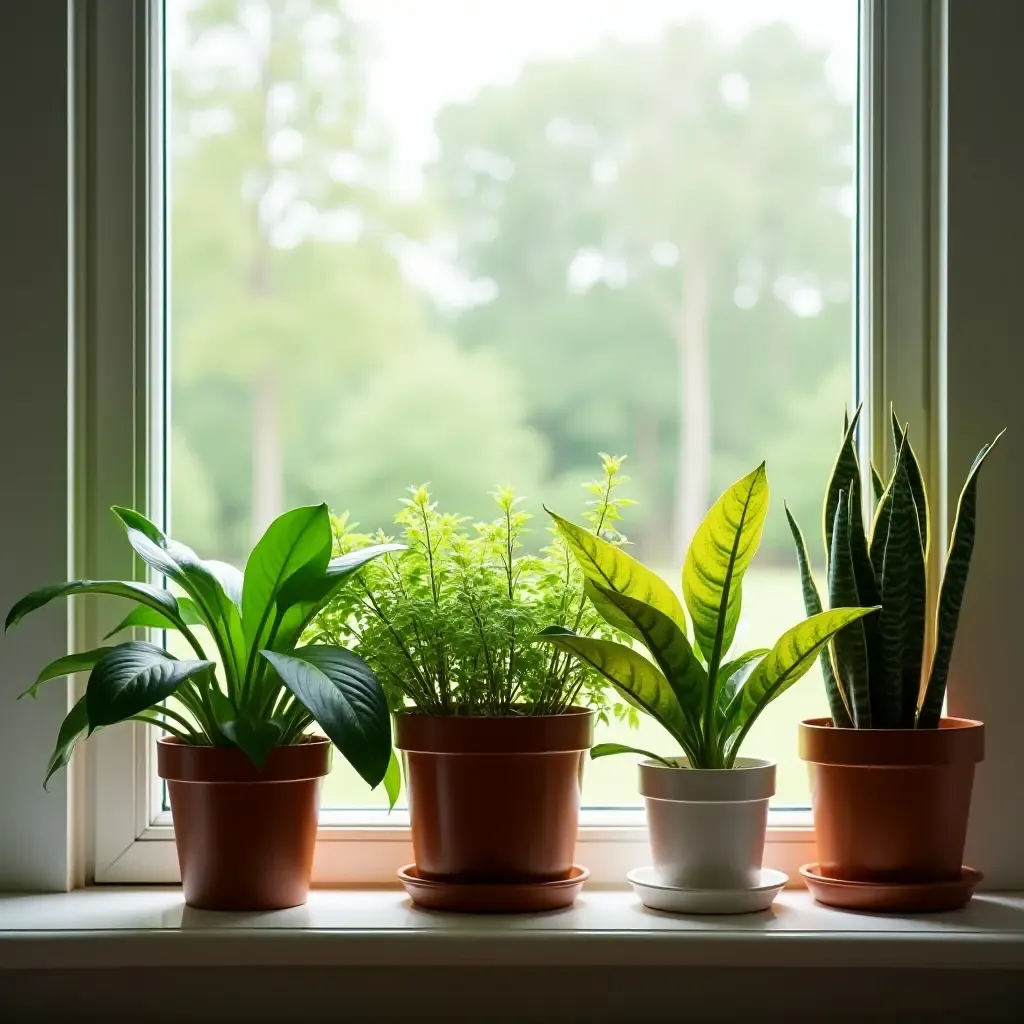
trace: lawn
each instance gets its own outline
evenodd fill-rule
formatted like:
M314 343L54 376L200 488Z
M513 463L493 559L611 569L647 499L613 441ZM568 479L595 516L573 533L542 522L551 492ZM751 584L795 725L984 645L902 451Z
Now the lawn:
M797 757L796 724L801 718L828 713L818 665L762 715L744 744L743 754L773 758L778 761L777 804L781 806L805 806L810 804L805 768ZM804 617L799 581L796 569L751 569L745 578L743 614L736 638L735 651L771 646L783 631ZM635 757L624 755L587 763L584 779L584 805L600 807L637 805ZM372 793L340 757L335 754L335 769L325 782L323 800L325 809L384 805L383 792ZM675 754L659 727L645 719L636 731L620 723L598 728L598 742L615 740L668 754ZM666 580L673 580L677 573L662 572Z

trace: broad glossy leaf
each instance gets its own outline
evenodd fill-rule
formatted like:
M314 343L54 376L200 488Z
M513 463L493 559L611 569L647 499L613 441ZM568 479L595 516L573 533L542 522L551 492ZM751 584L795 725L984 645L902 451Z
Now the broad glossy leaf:
M891 409L891 423L895 451L899 451L902 445L906 444L906 456L905 465L916 508L924 556L926 563L930 542L929 511L927 493L923 477L917 457L909 440L908 429L901 427L895 411Z
M717 702L717 714L723 727L734 718L739 709L739 703L736 699L743 685L756 668L756 662L769 653L769 649L760 648L749 651L724 664L720 670L721 684L718 689Z
M191 599L184 597L177 597L179 616L179 622L174 621L162 613L148 606L139 606L128 613L115 628L109 631L103 638L105 640L124 630L135 628L145 628L179 630L181 621L187 626L204 624Z
M330 521L327 504L294 508L274 520L251 552L245 567L242 600L242 614L245 642L249 649L264 645L276 612L283 615L284 607L278 607L279 592L288 581L297 575L313 580L322 578L330 560L332 541Z
M220 583L225 593L229 599L241 613L242 608L243 590L244 581L242 572L232 564L217 560L207 559L202 562Z
M19 695L19 699L26 696L37 697L38 689L43 683L54 679L61 678L80 672L91 670L95 665L113 647L105 646L90 651L64 656L53 661L43 668L32 686Z
M257 769L262 769L270 752L280 741L283 730L281 723L272 719L253 722L243 717L218 722L220 729L229 740L242 750Z
M957 632L960 610L967 580L976 532L978 478L981 466L1002 436L1002 431L993 441L982 448L975 459L960 495L940 591L936 619L935 653L917 724L923 728L934 728L938 726L945 694L951 656Z
M863 406L858 406L853 418L846 426L843 439L827 485L823 513L823 524L826 556L830 557L832 546L832 535L840 491L851 492L851 481L860 481L860 471L856 448L856 432Z
M668 681L659 669L639 653L621 644L610 641L573 635L547 633L538 635L540 639L553 643L596 671L615 687L617 691L656 720L685 748L689 735L700 734L695 723L688 719Z
M392 749L387 769L382 784L388 798L389 812L393 809L400 795L402 782L401 765L394 751Z
M593 587L605 601L618 610L631 625L636 636L645 646L668 681L677 700L689 718L699 720L704 704L708 680L707 671L694 653L686 636L670 618L651 606L625 595L606 589L595 583Z
M882 565L881 584L882 606L878 621L878 634L881 652L879 660L880 670L872 675L871 682L872 723L875 728L896 728L900 725L903 702L902 693L904 648L907 623L911 557L921 558L917 516L909 481L901 460L893 484L887 492L886 499L889 505L888 526Z
M842 681L845 692L848 696L854 725L858 728L872 728L872 711L867 641L862 623L856 622L837 633L831 642L836 674ZM851 549L851 496L841 490L835 510L835 521L832 532L832 547L829 563L829 599L831 608L856 607L864 605L858 593Z
M769 491L764 463L729 487L713 506L695 533L685 559L682 578L684 599L693 623L696 644L710 665L716 654L719 659L726 654L731 646L740 615L742 600L741 588L742 578L758 549L768 509Z
M142 642L127 642L113 648L97 662L89 677L85 697L90 731L125 720L160 703L171 695L183 681L214 668L214 663L207 661L178 661L155 645Z
M369 666L355 654L343 648L318 645L303 647L291 656L265 650L261 652L287 686L367 784L373 789L384 780L390 762L391 744L390 718L384 692Z
M591 750L591 758L594 759L606 756L628 753L640 755L670 768L674 768L678 766L672 761L645 749L635 747L619 743L602 743L594 746Z
M643 638L637 628L623 612L614 603L604 596L606 592L588 578L584 578L584 595L589 599L603 619L611 626L642 642Z
M44 606L54 599L81 594L102 594L129 599L155 609L171 618L180 620L177 598L167 590L150 584L130 581L104 581L78 580L46 586L38 589L25 596L13 606L7 616L5 629L9 629L26 615Z
M796 549L806 616L810 617L822 612L822 605L812 573L806 545L802 531L787 507L785 511ZM819 658L828 701L833 722L837 727L852 727L852 718L849 711L847 696L837 681L827 646L822 651Z
M651 606L672 620L685 635L688 629L681 602L666 582L651 570L616 546L562 518L546 509L586 578L607 590L622 594Z
M63 721L59 731L55 748L50 758L43 784L45 789L51 777L59 770L69 763L75 746L90 728L86 707L86 699L84 695L72 708Z
M877 610L868 608L840 608L822 612L805 620L784 633L769 653L764 657L741 690L741 706L738 717L741 727L728 751L728 765L733 762L747 733L765 707L806 674L822 650L840 629Z

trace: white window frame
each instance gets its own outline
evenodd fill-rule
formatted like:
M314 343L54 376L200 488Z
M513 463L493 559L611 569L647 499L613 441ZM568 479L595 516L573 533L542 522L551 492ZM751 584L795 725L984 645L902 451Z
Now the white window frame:
M74 8L77 138L75 155L77 260L83 271L76 299L82 354L77 363L76 492L74 500L78 576L130 578L141 571L108 513L111 503L162 508L159 474L148 473L162 441L155 432L165 398L153 361L163 356L163 313L151 300L163 272L164 238L149 210L160 195L162 128L153 99L160 87L159 0L86 1ZM863 444L881 470L888 467L889 402L909 420L932 493L944 495L941 374L943 356L940 293L942 166L941 112L944 5L937 0L902 3L860 0L861 52L857 329L861 394L869 410ZM124 724L98 733L76 753L72 768L88 794L87 877L97 883L172 883L180 880L172 830L154 778L154 731L141 724ZM408 826L371 811L352 814L323 812L314 865L314 884L393 885L397 868L413 859ZM605 815L583 812L578 859L589 866L594 884L622 885L626 870L644 861L648 851L641 811ZM810 812L771 812L766 861L799 880L798 866L815 858ZM99 602L76 614L75 642L85 650L114 624ZM933 571L942 545L933 545ZM79 693L83 678L69 684Z

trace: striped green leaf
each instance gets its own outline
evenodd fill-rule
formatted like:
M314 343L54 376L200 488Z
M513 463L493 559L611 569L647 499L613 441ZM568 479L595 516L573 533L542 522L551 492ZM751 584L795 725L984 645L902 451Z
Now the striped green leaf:
M802 531L787 507L785 511L796 549L801 581L805 612L808 617L816 615L822 611L822 603L810 569L810 562L805 540ZM821 667L832 719L835 726L848 728L853 726L847 695L838 683L827 646L820 654Z
M839 631L876 610L872 608L837 608L813 616L786 631L767 655L762 659L741 690L742 702L738 717L741 726L726 751L725 767L731 767L746 735L762 711L775 699L807 673L822 650Z
M881 578L893 501L898 475L904 461L904 446L902 443L897 451L893 474L877 505L869 538L869 554L874 572L879 584L879 590L881 594Z
M905 520L903 528L911 538L907 551L904 626L900 688L901 693L899 727L912 729L915 725L921 689L927 595L926 566L924 546L920 531L922 520L915 497L913 480L908 470L907 478L912 497L904 509ZM908 443L908 468L912 460Z
M557 528L587 579L609 591L625 595L653 607L668 617L686 634L687 624L681 603L670 587L657 575L617 546L545 509L554 521Z
M936 620L936 645L934 657L918 720L918 727L933 728L938 726L945 694L951 656L957 632L960 610L972 555L976 529L978 477L981 466L1001 437L1001 432L991 443L984 446L975 458L960 496L940 591Z
M832 535L840 491L850 493L853 481L859 482L860 470L857 456L855 435L862 409L859 405L852 419L848 424L827 485L823 513L823 526L826 556L829 557L832 549Z
M908 435L908 428L902 428L894 410L891 410L891 421L894 449L898 452L904 443L907 449L905 465L910 485L914 498L925 561L927 561L930 539L929 512L927 494L922 472Z
M872 724L872 712L867 642L862 623L856 623L838 633L831 642L836 675L842 680L850 701L853 723L858 728L870 728ZM855 607L862 604L858 591L851 548L851 495L841 490L836 507L828 572L830 607Z
M875 507L881 499L885 489L885 484L873 463L870 467L874 500Z

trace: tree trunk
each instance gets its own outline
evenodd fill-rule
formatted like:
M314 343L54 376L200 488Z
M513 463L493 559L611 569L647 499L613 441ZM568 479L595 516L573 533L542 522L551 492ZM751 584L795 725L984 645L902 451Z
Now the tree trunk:
M253 405L252 487L252 512L251 523L253 544L257 541L269 525L283 510L283 459L280 422L280 390L275 369L267 367L254 382Z
M683 263L682 294L681 308L674 324L677 359L680 434L678 445L673 524L673 546L676 563L681 565L690 540L709 508L711 432L710 386L708 348L708 316L711 270L706 254L697 249Z

